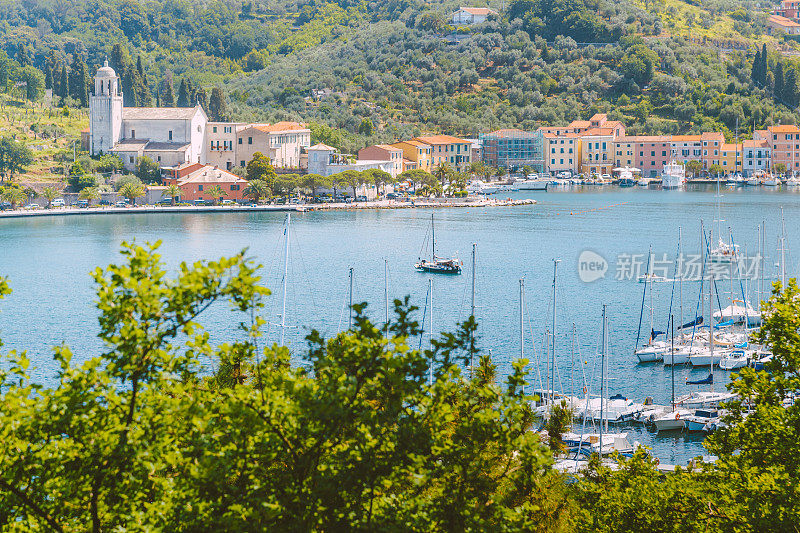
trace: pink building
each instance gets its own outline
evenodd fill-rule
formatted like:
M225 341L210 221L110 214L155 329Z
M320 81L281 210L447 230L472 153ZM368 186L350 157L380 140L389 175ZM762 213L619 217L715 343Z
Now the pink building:
M615 145L615 166L630 166L638 168L642 171L642 176L649 177L657 177L671 158L671 136L625 136L617 139Z
M392 170L390 173L392 177L396 177L404 170L403 165L403 149L390 145L380 144L364 148L358 151L358 161L392 161Z

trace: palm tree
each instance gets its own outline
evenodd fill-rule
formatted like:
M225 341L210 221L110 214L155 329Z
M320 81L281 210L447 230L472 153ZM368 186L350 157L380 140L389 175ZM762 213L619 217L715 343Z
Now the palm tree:
M206 190L207 194L211 196L212 201L212 205L216 205L221 200L223 196L227 196L227 192L225 192L219 185L215 185Z
M176 198L180 198L182 194L181 188L177 184L173 184L166 187L164 193L171 201L171 206L175 206Z
M259 179L255 179L250 181L249 182L247 188L243 191L243 195L254 200L256 204L259 203L260 199L268 196L271 191L266 181Z
M11 204L12 209L15 209L18 204L25 202L28 198L24 191L18 188L14 187L8 187L3 193L3 198Z
M45 187L41 194L47 201L47 206L48 210L52 205L52 201L59 196L59 191L58 191L52 187Z
M100 193L98 187L87 187L82 189L79 195L79 199L87 200L90 204L92 200L96 200L100 198Z
M438 180L441 186L442 190L444 190L446 185L450 182L452 174L452 170L447 163L443 161L438 164L433 173L434 177Z
M143 186L135 183L130 182L124 184L120 190L118 191L120 195L127 199L135 206L136 198L140 197L144 195L144 190Z

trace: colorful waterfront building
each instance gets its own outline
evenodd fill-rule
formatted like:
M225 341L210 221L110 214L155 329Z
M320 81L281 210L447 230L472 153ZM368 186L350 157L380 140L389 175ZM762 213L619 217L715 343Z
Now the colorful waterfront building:
M414 140L396 142L392 146L399 148L403 151L403 155L404 159L415 164L418 169L430 172L432 171L431 153L432 147L428 144ZM407 162L404 166L404 170L411 170L410 166Z
M765 139L756 139L752 140L745 140L742 144L742 172L744 176L749 177L758 171L769 171L771 163L771 150L769 142Z
M642 176L655 178L659 176L664 166L671 160L671 136L624 136L615 140L615 166L619 167L626 166L640 168Z
M773 170L777 164L784 164L788 172L795 173L800 173L800 128L795 125L778 125L776 126L770 126L765 130L757 130L754 134L754 139L759 140L766 140L769 144L771 155L771 167Z
M378 144L364 148L358 151L358 159L375 161L379 160L390 161L392 170L390 173L392 177L396 177L404 170L403 165L403 150L395 146L383 144Z
M742 144L731 144L723 143L720 148L720 162L719 164L722 168L724 174L735 173L741 173L743 170L742 152L743 146Z
M413 138L412 140L423 143L431 147L430 153L431 161L431 166L434 168L442 164L446 164L457 170L465 170L471 161L471 154L472 150L470 141L449 135L432 135L430 136L422 136Z
M527 132L517 129L503 129L480 135L482 145L483 162L491 166L509 169L529 166L533 168L535 172L543 172L545 167L544 152L544 137L541 131Z
M568 172L574 175L580 173L581 144L582 138L574 133L571 132L558 135L553 133L543 133L546 169L550 174L557 174L563 172Z
M165 186L176 185L181 189L180 200L192 203L199 200L210 202L226 200L243 200L248 181L232 173L214 166L195 163L186 163L172 168L162 181ZM222 192L221 196L215 197L211 194L218 187Z

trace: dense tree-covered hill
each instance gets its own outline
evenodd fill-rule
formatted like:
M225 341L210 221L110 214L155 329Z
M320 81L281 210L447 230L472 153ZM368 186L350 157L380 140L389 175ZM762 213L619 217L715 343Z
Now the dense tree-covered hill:
M0 0L0 46L11 59L1 61L11 73L27 65L41 69L47 86L80 106L81 94L63 89L63 76L85 79L107 56L122 75L128 105L177 105L195 97L205 101L213 86L221 86L229 101L227 112L231 118L243 120L295 119L313 122L315 137L351 151L371 142L392 140L425 131L446 131L463 135L509 126L528 128L566 121L600 111L627 122L635 133L684 132L717 129L732 137L768 123L795 121L799 69L781 53L796 43L763 35L767 8L750 0L710 0L699 5L673 0L518 0L488 3L499 15L482 24L464 28L450 26L450 13L464 2L408 0L373 1L223 0L70 0ZM765 43L769 50L765 56L753 58Z

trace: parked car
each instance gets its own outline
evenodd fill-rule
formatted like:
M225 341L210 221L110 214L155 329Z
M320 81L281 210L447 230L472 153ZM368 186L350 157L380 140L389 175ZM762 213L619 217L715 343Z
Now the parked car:
M367 197L363 195L360 195L356 197L355 201L360 202L365 202L367 201Z
M35 203L31 203L25 206L25 210L37 210L41 208L39 204Z
M171 206L172 204L172 198L164 197L166 198L161 198L158 203L163 206Z
M127 201L123 200L119 200L121 201L117 201L114 205L116 207L128 207L128 205Z
M9 210L11 209L11 204L8 202L0 202L0 211Z
M396 199L398 198L398 194L393 192L391 193L386 194L386 199L393 200L391 199Z
M224 206L228 206L235 205L236 203L234 200L226 199L222 201L222 205Z
M89 206L89 201L86 199L80 199L82 200L78 200L77 205L78 208L88 208Z
M205 200L201 199L198 199L194 200L194 205L198 206L202 206L205 205Z
M64 207L65 203L63 198L56 198L51 202L51 206L54 207Z

